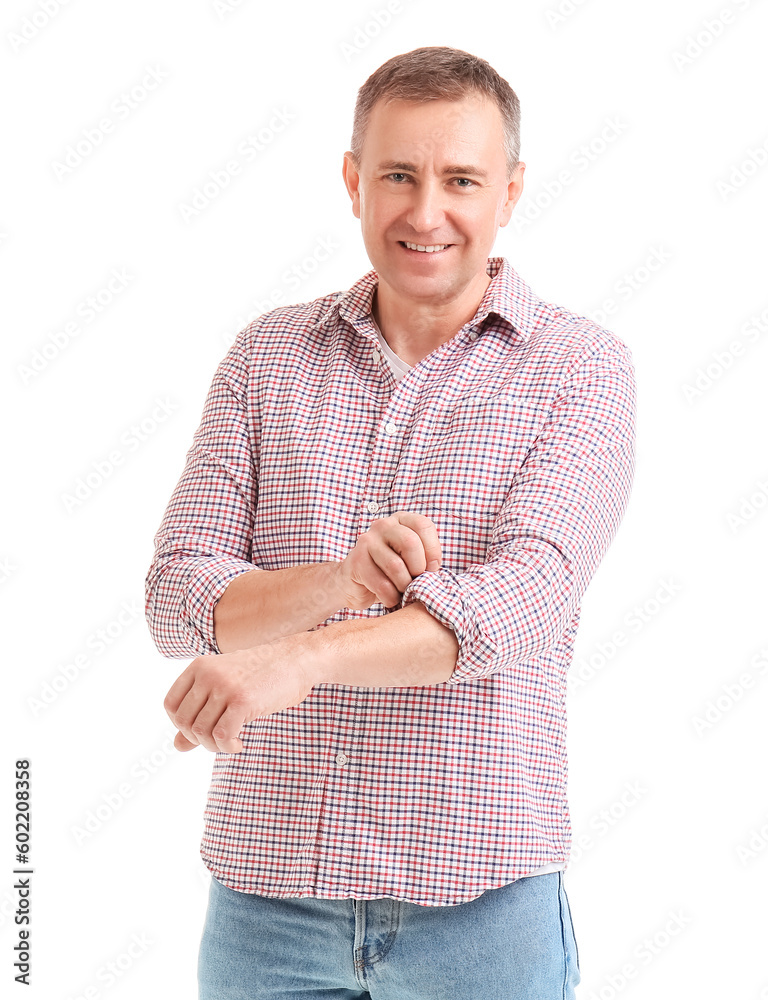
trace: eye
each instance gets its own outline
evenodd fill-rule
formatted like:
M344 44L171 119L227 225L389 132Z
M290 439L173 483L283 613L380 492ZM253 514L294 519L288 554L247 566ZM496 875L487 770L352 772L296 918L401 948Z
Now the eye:
M395 183L399 183L403 180L407 179L407 175L401 172L395 172L387 175L390 179L394 180Z
M455 178L459 186L465 189L469 187L474 185L474 181L468 178L463 177Z

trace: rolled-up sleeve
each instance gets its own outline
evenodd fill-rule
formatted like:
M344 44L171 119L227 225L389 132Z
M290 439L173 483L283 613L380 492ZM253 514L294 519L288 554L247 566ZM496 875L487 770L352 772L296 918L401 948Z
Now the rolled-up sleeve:
M254 512L257 498L257 433L249 416L247 400L248 370L243 331L218 367L204 405L201 421L186 457L185 468L169 502L154 541L154 556L145 581L145 614L152 637L160 652L169 657L185 657L219 652L214 635L213 609L231 581L238 575L258 568L251 561Z
M485 563L472 565L460 575L445 570L420 574L404 591L401 606L417 601L458 636L459 652L449 684L482 678L547 652L562 638L579 612L581 598L617 530L626 509L634 475L635 455L635 377L630 351L622 343L612 348L601 348L576 364L563 380L544 425L521 467L495 520Z

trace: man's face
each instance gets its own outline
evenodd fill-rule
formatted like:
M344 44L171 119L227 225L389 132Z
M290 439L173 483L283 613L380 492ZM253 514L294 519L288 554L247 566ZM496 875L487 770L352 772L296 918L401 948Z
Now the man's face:
M385 293L420 303L447 304L463 295L482 294L488 283L487 262L499 227L506 225L522 192L523 163L508 182L501 115L496 104L483 95L471 94L459 101L433 100L423 103L411 101L378 102L374 107L364 141L359 172L354 166L349 153L345 154L343 173L355 216L360 219L367 252Z

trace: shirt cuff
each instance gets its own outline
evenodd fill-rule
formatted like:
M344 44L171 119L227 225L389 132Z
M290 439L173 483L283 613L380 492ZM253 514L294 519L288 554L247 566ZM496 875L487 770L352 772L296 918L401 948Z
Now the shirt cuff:
M145 612L150 631L157 647L164 656L177 658L220 653L215 638L213 613L216 604L232 580L239 575L260 568L245 560L234 558L199 557L185 560L171 567L166 567L162 573L156 569L148 575L146 586Z
M481 585L475 582L474 589L470 577L461 582L459 577L449 571L443 570L436 572L423 572L408 585L402 595L400 608L416 601L422 603L430 614L455 633L459 646L457 661L448 683L456 684L466 680L472 680L489 675L497 667L498 653L497 642L482 629L478 622L478 608L476 598L480 596L473 591Z
M216 559L196 568L191 574L184 604L184 622L185 632L199 645L204 644L205 648L202 652L218 654L220 651L216 643L214 625L214 608L232 580L246 572L259 569L252 564L238 559Z

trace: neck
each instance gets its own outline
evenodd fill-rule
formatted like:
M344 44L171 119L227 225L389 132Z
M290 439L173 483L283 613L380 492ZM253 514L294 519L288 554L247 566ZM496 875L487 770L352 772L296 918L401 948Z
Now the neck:
M394 352L409 364L415 365L439 346L454 337L465 324L473 318L491 281L490 275L484 273L456 299L443 303L416 301L397 296L390 287L380 280L373 298L372 313L386 341Z

